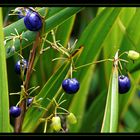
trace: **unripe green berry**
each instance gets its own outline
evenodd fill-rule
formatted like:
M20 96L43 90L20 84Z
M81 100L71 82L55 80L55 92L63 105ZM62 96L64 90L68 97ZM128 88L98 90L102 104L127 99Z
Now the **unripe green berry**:
M140 56L140 54L137 52L133 50L129 50L128 54L128 58L132 59L133 60L137 60Z
M69 124L73 124L77 123L77 120L74 114L72 113L70 113L67 117L67 121Z
M52 122L51 126L53 130L57 131L57 132L61 130L62 126L61 128L61 120L59 116L56 116L52 118Z

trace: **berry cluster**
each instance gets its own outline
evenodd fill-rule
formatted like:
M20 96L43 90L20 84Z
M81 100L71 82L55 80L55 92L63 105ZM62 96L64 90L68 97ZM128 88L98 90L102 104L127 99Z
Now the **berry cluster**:
M16 117L20 116L21 112L21 108L17 106L11 106L9 111L11 116L16 118ZM33 99L34 98L28 98L27 101L27 106L28 106L32 103Z
M57 132L61 130L62 129L61 120L59 116L54 116L53 118L52 116L51 123L51 129ZM77 122L77 120L74 114L73 113L69 113L66 117L67 122L68 126L70 124L76 124Z
M32 7L28 8L18 8L14 11L18 13L18 17L19 19L24 18L24 23L27 29L31 31L38 31L42 28L42 24L43 25L41 16L35 11L34 11ZM25 75L27 71L28 65L28 61L24 59L21 59L20 61L19 59L15 65L15 71L18 75L22 75L23 72L23 75ZM17 106L11 106L10 109L10 115L14 117L18 117L21 113L21 108ZM27 101L27 106L28 106L32 103L33 99L34 98L28 98Z

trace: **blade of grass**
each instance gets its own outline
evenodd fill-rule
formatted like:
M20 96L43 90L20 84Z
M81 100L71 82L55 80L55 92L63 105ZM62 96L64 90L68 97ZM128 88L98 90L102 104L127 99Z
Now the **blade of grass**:
M103 122L101 132L115 132L117 131L118 123L118 69L117 67L118 65L116 60L114 63L113 71L112 69L112 74L110 78L108 93L107 98L106 105L105 109ZM115 60L119 59L118 58L118 51L115 55Z
M93 101L89 109L85 112L83 120L81 127L80 132L100 132L101 122L103 118L103 113L105 112L103 112L105 104L106 99L105 101L107 94L106 96L105 91L104 91L98 95Z
M0 79L0 132L10 132L10 126L9 109L9 104L8 87L7 75L6 64L6 58L4 46L4 42L3 25L2 8L0 8L0 38L1 36L0 43L0 76L1 74Z
M56 37L57 40L60 40L60 43L65 47L67 47L68 42L70 41L70 37L73 27L76 16L76 14L74 15L63 23L63 24L60 25L57 30Z

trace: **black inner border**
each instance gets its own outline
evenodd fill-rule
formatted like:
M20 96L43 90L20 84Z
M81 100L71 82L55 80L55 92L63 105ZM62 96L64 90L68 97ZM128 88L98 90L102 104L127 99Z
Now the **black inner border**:
M108 6L106 7L111 6L118 6L116 7L121 6L140 6L140 1L138 0L1 0L0 2L0 6L25 6L29 5L40 6Z

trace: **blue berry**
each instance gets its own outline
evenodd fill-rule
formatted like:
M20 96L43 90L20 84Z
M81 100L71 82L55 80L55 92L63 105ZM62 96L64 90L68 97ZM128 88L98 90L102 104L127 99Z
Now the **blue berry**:
M119 82L119 93L124 93L128 92L131 86L131 84L130 80L127 76L121 75L120 75L118 80Z
M23 9L25 10L18 9L17 14L18 12L18 18L20 19L26 16L28 12L32 12L31 11L30 9Z
M20 67L22 68L22 72L24 69L24 75L26 73L28 66L28 62L24 59L17 61L16 66L15 64L15 69L16 73L20 75L21 74L21 70ZM20 66L20 65L21 65L22 66Z
M40 16L37 12L33 11L29 12L28 12L24 18L24 23L27 29L31 31L39 31L42 27L42 20Z
M67 93L72 94L76 93L79 89L80 87L80 85L76 78L68 79L70 78L63 80L62 85L63 90Z
M20 108L15 106L11 106L10 109L10 115L14 117L18 117L21 113L21 109Z
M32 103L33 99L34 98L28 98L27 101L27 106L28 106Z

